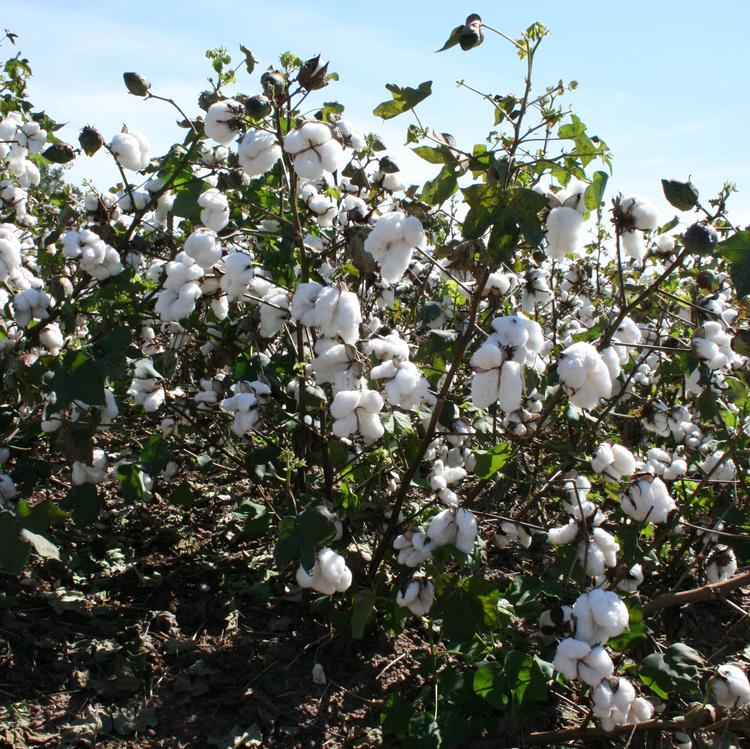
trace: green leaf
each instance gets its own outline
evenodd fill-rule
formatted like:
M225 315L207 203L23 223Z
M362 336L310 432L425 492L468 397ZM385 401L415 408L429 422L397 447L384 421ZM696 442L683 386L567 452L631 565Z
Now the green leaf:
M146 490L143 481L143 474L138 464L134 463L123 463L118 467L117 478L120 484L120 490L122 495L125 500L130 502L142 500L146 494Z
M153 434L144 445L140 455L140 461L143 471L152 476L157 474L164 469L167 464L169 456L166 443L162 436L158 434Z
M527 713L535 708L535 703L543 703L547 701L548 693L547 681L549 676L544 671L552 672L550 665L536 657L520 651L510 651L505 658L504 664L506 677L511 685L514 709Z
M31 549L30 544L21 539L19 535L19 528L17 522L10 512L0 512L0 569L13 575L20 575L28 559Z
M475 576L461 579L456 575L446 573L437 577L435 582L436 592L436 602L432 612L435 617L442 619L442 632L448 640L463 642L472 639L477 631L491 628L498 623L498 605L500 594L496 586L488 581Z
M56 396L55 408L62 409L70 405L75 399L90 405L105 405L104 389L105 385L104 377L94 361L81 350L75 350L67 353L55 373L51 383L51 387Z
M464 28L464 25L459 25L453 29L449 37L444 44L440 49L436 50L436 53L442 52L458 44L459 42L459 37Z
M176 197L171 211L173 215L182 218L190 219L191 223L198 223L200 220L201 209L198 203L198 199L202 193L209 189L211 185L200 179L195 178L190 180L176 192Z
M646 686L663 699L667 699L670 692L678 692L684 694L700 694L699 681L700 671L706 663L703 658L696 650L682 643L672 644L664 653L654 653L644 658L639 667L639 677Z
M62 505L65 510L71 513L74 521L79 525L84 526L93 524L98 518L104 503L103 496L100 496L95 485L88 483L73 486L63 501Z
M490 662L480 667L474 674L473 685L474 692L498 710L504 711L508 708L510 701L510 686L507 679L504 666L497 662Z
M475 472L476 476L481 479L490 479L503 469L512 453L512 445L508 441L500 443L490 450L486 451L475 451L474 455L476 459Z
M43 151L41 156L52 163L59 164L65 164L75 159L76 153L74 148L68 144L60 142L61 143L55 143Z
M50 500L44 500L31 506L26 500L20 500L16 506L16 515L18 520L22 526L36 533L41 533L45 532L54 524L62 522L68 518L68 514L60 508L58 504Z
M698 201L699 195L699 191L690 181L684 182L662 179L661 181L662 187L665 197L670 204L679 210L683 211L687 211L695 207Z
M601 204L608 180L608 175L602 171L596 171L593 175L591 183L586 188L584 192L584 203L587 210L597 210Z
M730 274L738 296L743 297L750 294L750 230L744 230L736 233L717 245L718 252L730 263Z
M170 501L184 509L189 509L193 504L195 500L195 496L191 487L187 480L183 480L173 491L170 496Z
M261 448L248 448L245 458L245 467L251 479L256 480L262 480L268 474L275 472L275 462L279 457L281 453L280 449L272 444Z
M233 515L244 520L243 527L243 535L248 538L259 538L267 531L271 523L271 519L266 506L249 500L243 500L233 512Z
M452 152L445 146L436 147L424 146L420 146L412 149L418 156L428 162L434 164L447 164L454 163L456 160Z
M355 595L352 609L351 620L351 628L353 640L357 640L363 637L366 626L372 615L376 599L375 592L367 588L361 588Z
M396 116L412 109L419 103L431 95L432 91L431 89L432 81L427 81L420 84L416 89L409 87L402 88L394 84L386 84L386 88L392 93L392 100L382 102L373 110L373 114L384 119L390 119Z
M430 205L440 205L457 192L458 188L458 182L452 166L446 164L435 178L424 183L421 194L421 200Z
M252 74L258 61L254 57L253 53L249 49L243 45L240 45L240 50L245 56L245 61L246 69L248 74Z

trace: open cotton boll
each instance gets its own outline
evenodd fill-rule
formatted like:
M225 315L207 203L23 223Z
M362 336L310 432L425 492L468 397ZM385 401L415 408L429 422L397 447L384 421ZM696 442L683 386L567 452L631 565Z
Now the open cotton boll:
M629 219L633 228L642 231L648 231L656 229L659 224L658 214L655 208L644 198L640 196L631 196L621 200L619 206L619 210L621 214Z
M592 645L605 643L608 639L619 636L627 627L629 622L628 609L615 592L595 588L588 593L584 593L578 598L573 607L575 622L575 637Z
M478 528L476 517L468 510L464 508L460 508L456 510L455 519L457 530L455 545L458 550L466 554L470 554L473 550L476 540Z
M501 525L501 533L495 535L493 540L497 547L503 549L511 545L515 541L525 548L529 548L532 542L532 537L522 525L509 521L504 521Z
M39 320L43 320L49 317L48 309L52 303L51 298L45 293L33 288L29 288L21 290L14 296L13 301L14 315L16 324L22 328L27 326L32 319Z
M200 195L198 199L198 204L202 209L200 217L201 222L208 228L216 232L221 231L229 222L230 213L227 197L215 188L211 188Z
M743 705L750 703L750 684L744 671L736 665L730 664L725 664L719 667L711 683L711 694L720 706L730 709L734 709Z
M221 258L222 252L222 248L215 232L212 228L199 227L189 235L185 242L184 251L202 269L206 270L214 266ZM197 280L198 276L192 280Z
M344 592L350 587L352 580L352 574L346 565L344 558L326 546L317 552L317 556L312 570L309 574L300 563L297 573L296 579L299 586L303 588L311 588L325 595L332 595L337 592Z
M602 398L609 398L612 393L612 384L607 366L594 346L585 342L576 342L564 350L561 354L557 369L560 381L568 393L572 403L579 408L590 409L596 407Z
M234 139L243 126L244 106L238 101L234 99L228 99L214 103L210 106L205 116L204 131L207 136L223 146L228 146Z
M220 287L227 297L230 303L241 300L245 293L249 292L249 287L254 275L252 256L245 251L231 251L223 258L223 275L220 282Z
M133 171L139 171L143 169L148 165L150 158L150 145L146 137L141 133L133 130L126 132L122 132L115 135L108 146L123 168Z
M107 473L107 455L102 449L94 449L92 455L92 461L89 465L81 461L74 461L72 467L72 481L73 485L80 485L85 483L96 484L100 483L105 480Z
M569 253L577 252L581 244L581 236L584 222L582 214L574 208L560 206L552 209L547 217L545 235L547 240L546 253L553 260L559 260Z
M578 663L591 652L591 647L588 643L572 638L566 638L558 644L553 662L553 667L568 680L573 681L578 679Z
M602 443L591 461L592 469L597 473L603 474L608 481L619 482L622 478L632 476L635 471L636 465L635 457L629 450L621 445L606 443Z
M735 462L731 459L724 459L725 453L719 449L705 458L700 465L701 470L709 477L709 480L722 481L734 481L736 474Z
M617 582L617 588L625 592L632 593L636 591L644 579L644 575L642 565L636 562L629 570L626 576Z
M414 249L418 247L423 247L425 243L424 231L418 218L414 216L407 216L398 210L379 217L364 244L364 248L373 258L380 268L381 277L386 281L392 283L398 282L403 276L411 262Z
M47 350L50 355L57 356L64 344L64 337L57 323L50 323L43 328L39 336L39 341Z
M403 592L399 591L396 598L397 605L408 608L413 615L421 617L425 615L430 609L434 601L434 587L432 582L423 580L412 580Z
M239 144L238 153L239 164L245 173L252 177L260 175L269 171L281 157L281 147L276 139L272 134L254 129L250 129L245 134Z
M320 328L324 336L330 338L340 337L345 343L355 344L359 338L359 327L362 320L358 296L342 286L323 287L315 301L312 321L315 326Z
M706 565L706 576L709 583L715 583L722 582L729 579L735 575L737 571L737 559L732 549L723 545L716 548L709 558Z
M148 414L157 411L163 403L166 395L160 381L154 378L134 378L127 393L133 396L135 401L136 405L141 405Z
M10 476L0 471L0 504L13 501L17 496L17 489L14 481Z
M566 545L574 541L578 534L579 526L575 521L571 520L565 525L558 527L549 529L547 533L547 542L554 546Z
M294 169L298 176L304 179L315 180L320 178L326 172L336 172L342 164L344 157L344 152L342 146L334 137L330 127L322 122L307 122L302 127L290 131L285 137L283 143L283 150L294 157Z
M647 253L647 247L644 241L642 233L638 231L630 231L622 234L621 239L621 245L625 255L638 261L643 260Z
M393 542L393 548L398 552L397 559L398 563L414 569L421 564L432 555L432 540L424 533L410 530L396 537Z
M259 329L260 335L265 338L273 338L281 329L290 316L288 311L290 302L288 292L281 288L277 287L273 287L261 296L260 311L261 323ZM254 284L259 279L255 278Z
M659 477L643 476L635 481L621 497L621 507L624 513L640 522L647 520L655 524L660 524L666 522L670 513L676 509L676 504L669 494L666 485Z
M588 576L597 577L603 576L607 568L614 568L617 563L617 553L620 547L613 537L607 532L600 528L594 528L591 537L587 543L585 539L578 543L578 558Z

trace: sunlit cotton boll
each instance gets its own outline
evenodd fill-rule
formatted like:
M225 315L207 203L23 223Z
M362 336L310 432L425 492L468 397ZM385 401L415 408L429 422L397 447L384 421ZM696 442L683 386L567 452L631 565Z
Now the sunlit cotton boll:
M226 146L233 141L242 126L244 111L244 106L239 102L233 99L227 99L211 105L206 114L204 126L205 134L221 145Z
M39 336L39 342L46 348L50 355L57 356L64 343L64 337L59 327L56 323L51 323L43 328Z
M298 585L302 588L311 588L325 595L332 595L337 592L344 592L350 587L352 580L352 573L346 565L344 558L326 546L318 552L316 560L312 570L308 573L300 563L296 577Z
M222 248L214 229L200 227L193 231L185 241L184 250L187 255L193 259L198 266L205 270L209 269L221 259Z
M201 222L208 228L216 232L220 231L228 224L230 212L226 196L217 189L211 188L199 196L198 203L202 209L200 217Z
M13 299L14 315L16 324L20 327L26 327L32 319L39 320L43 320L49 317L48 309L52 302L51 298L45 293L33 288L27 288L17 293Z
M386 281L393 283L398 282L403 276L411 262L414 249L423 246L425 242L424 230L418 218L414 216L407 216L398 210L379 217L373 228L365 241L364 248L373 258L380 268L381 277Z
M559 260L569 253L578 252L582 241L581 236L584 222L582 214L573 208L562 206L552 208L547 217L545 234L547 241L546 253L553 260Z
M256 130L251 128L243 137L239 144L238 155L239 164L243 171L251 177L257 176L268 172L280 158L282 152L277 140L272 134Z
M607 443L602 443L591 461L592 468L596 473L603 474L608 481L619 482L622 478L632 476L636 467L636 462L632 453L622 445Z
M576 342L563 351L557 368L559 378L569 395L572 403L579 408L590 409L596 407L602 398L609 398L612 393L612 384L608 368L599 353L593 345L585 342Z
M123 168L133 171L139 171L143 169L148 165L150 158L150 145L146 137L141 133L136 131L120 132L114 136L108 146Z
M658 477L645 476L636 480L621 497L621 508L625 514L640 522L647 520L655 524L665 523L670 513L676 509L676 504L670 495L664 482Z
M614 671L614 665L607 651L601 646L592 647L586 642L573 638L567 638L558 644L553 663L554 668L566 678L572 681L580 680L591 686L596 686L604 679L610 677Z
M331 429L335 435L341 438L346 438L358 433L363 436L365 444L371 444L384 435L384 428L378 415L384 404L382 396L376 391L370 390L352 390L350 391L341 391L335 395L330 407L331 416L335 419Z
M81 461L74 461L72 467L72 481L73 485L80 485L85 483L96 484L100 483L105 480L107 473L107 455L102 449L95 449L92 454L92 461L89 465Z
M716 548L709 558L706 565L706 577L708 582L712 584L722 582L729 579L735 575L737 570L737 560L733 550L723 545Z
M615 592L595 588L588 593L584 593L578 598L573 607L573 611L576 624L575 637L592 645L605 643L608 639L619 636L627 627L629 622L628 609Z
M420 617L428 613L434 601L434 587L431 581L417 580L412 580L403 592L399 591L396 598L397 605L408 608L413 615Z
M750 703L750 684L746 675L742 669L732 664L726 664L719 667L711 683L711 692L717 703L723 707L731 709Z
M302 127L290 131L284 138L283 147L285 151L294 157L294 169L298 176L304 179L315 180L320 178L324 172L336 172L342 164L344 153L341 144L334 138L330 126L320 122L307 122Z
M632 221L633 228L642 231L648 231L656 229L659 223L658 214L655 208L645 198L638 196L632 196L623 199L620 203L620 212Z
M155 378L134 378L127 393L133 396L136 405L141 405L147 413L152 413L158 410L164 402L166 395L160 381Z

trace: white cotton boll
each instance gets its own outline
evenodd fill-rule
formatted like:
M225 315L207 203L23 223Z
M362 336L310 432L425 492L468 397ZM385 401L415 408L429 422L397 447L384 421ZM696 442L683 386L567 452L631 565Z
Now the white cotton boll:
M656 229L659 224L658 214L655 208L644 198L640 196L632 196L622 200L620 204L620 212L624 215L629 216L632 220L635 229L642 231L647 231Z
M629 614L626 606L614 592L595 588L591 592L582 594L574 604L573 611L576 623L575 634L578 639L588 642L593 645L605 643L609 638L618 636L627 628L629 620Z
M403 593L399 591L396 598L397 605L408 608L413 615L423 617L430 609L434 600L434 586L430 581L416 580L412 580Z
M636 591L644 579L644 575L642 565L636 562L630 569L626 577L618 581L617 586L621 591L632 593Z
M344 153L341 144L333 138L330 126L320 122L307 122L300 128L290 131L284 138L283 149L294 157L294 165L295 171L300 178L311 180L317 180L326 172L334 172L338 170L344 158Z
M552 209L547 217L545 234L547 241L546 253L551 259L558 260L562 258L568 253L576 252L579 248L581 243L581 235L584 221L580 212L570 207L560 206Z
M143 169L148 165L150 158L150 144L144 135L136 131L131 131L119 133L114 136L110 142L109 147L116 157L123 168L133 171L139 171Z
M719 667L716 675L711 683L711 692L718 704L723 707L730 709L734 709L743 705L750 703L750 684L746 675L742 669L732 664L726 664Z
M650 702L644 698L638 697L633 700L627 718L627 722L637 724L651 719L654 713L654 708L651 702Z
M624 513L641 522L646 520L656 524L664 523L672 511L676 509L674 501L669 494L666 486L659 477L643 477L634 482L627 491L621 497L621 507Z
M239 143L238 156L240 166L246 174L252 177L268 172L281 157L281 148L276 139L272 134L250 128Z
M208 228L216 232L221 231L229 222L230 214L227 197L215 188L211 188L200 195L198 199L198 204L202 209L200 217L201 222Z
M360 391L353 390L351 391L342 391L336 394L330 408L331 415L335 419L340 419L344 418L350 413L355 410L360 401L361 395Z
M596 578L601 577L606 572L606 563L604 554L600 548L593 542L586 543L584 539L578 543L577 557L584 569L584 573L588 576Z
M566 638L558 644L553 662L553 667L561 674L570 681L574 681L578 679L578 665L591 651L591 647L585 642L572 638Z
M638 231L630 231L622 234L621 239L621 244L625 255L638 261L643 260L647 253L647 247L644 241L642 233Z
M49 318L48 308L51 304L52 300L47 294L36 289L28 288L17 293L13 298L14 316L17 325L22 328L27 326L32 319L39 320L43 320Z
M614 671L614 665L607 651L602 646L596 646L591 649L590 653L581 660L578 665L578 677L587 684L593 687L600 683L604 679L610 677Z
M602 443L599 447L594 457L591 461L591 466L595 473L603 473L614 461L614 456L611 443Z
M733 549L723 546L717 548L708 560L706 567L706 577L708 582L712 584L725 581L729 579L735 575L737 571L737 561Z
M209 269L221 259L222 249L214 229L200 227L191 233L185 242L184 251L201 268L205 270Z
M566 525L559 527L549 529L547 533L547 542L556 546L569 544L577 538L579 528L577 523L573 521L569 521Z
M729 459L724 459L725 453L719 450L707 456L700 465L701 470L709 477L709 480L722 481L733 481L736 476L736 468L733 460Z
M55 356L59 354L60 350L64 344L64 337L59 327L56 323L52 323L45 326L40 333L39 337L39 341L48 351L50 355Z
M379 218L365 241L364 248L373 258L380 267L381 277L386 281L393 283L399 281L406 271L411 261L414 248L423 246L425 241L424 231L421 224L415 216L406 216L401 212L395 211L384 215Z
M318 553L318 561L320 565L321 574L325 580L332 584L336 592L344 592L350 587L352 580L352 574L346 565L344 558L329 548L323 548Z
M446 545L454 542L457 534L457 529L454 512L450 509L445 509L433 517L426 532L427 536L431 539L435 546Z
M521 365L513 361L509 361L504 363L500 370L500 378L498 390L498 405L501 411L505 413L509 413L520 409L522 402L523 383Z
M92 455L92 460L91 464L87 464L81 461L74 461L72 468L72 484L77 485L86 483L97 484L105 480L107 473L107 455L102 449L94 449Z
M242 120L244 113L244 106L235 99L227 99L215 103L210 106L205 116L204 131L207 136L221 145L228 146L242 127Z
M595 407L601 399L610 397L612 393L612 384L608 370L598 351L591 344L584 342L576 342L564 350L561 355L557 370L561 382L569 394L572 404L580 408L590 409Z
M617 562L617 553L620 549L619 545L615 540L613 536L606 531L600 528L594 528L592 532L593 541L602 552L606 566L611 568L616 566Z
M655 239L656 252L663 255L669 255L673 253L675 246L675 237L668 235L660 235Z
M475 516L467 509L461 508L456 511L455 518L455 522L458 530L456 536L455 544L456 548L466 554L470 554L473 550L475 544L477 533L477 521Z

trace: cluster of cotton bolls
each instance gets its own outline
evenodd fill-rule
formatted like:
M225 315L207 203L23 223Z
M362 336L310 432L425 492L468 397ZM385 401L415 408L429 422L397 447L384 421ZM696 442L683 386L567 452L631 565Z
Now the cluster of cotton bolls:
M14 316L16 324L21 328L25 327L33 320L46 320L49 316L49 309L53 303L52 298L46 293L34 288L25 288L17 293L13 298Z
M429 391L429 384L419 368L413 363L407 360L403 360L399 357L393 357L372 368L369 375L370 379L382 382L386 401L391 405L409 409L422 403L434 403L435 397Z
M621 496L620 503L622 511L627 515L637 521L658 524L666 523L677 508L675 503L662 479L657 476L649 474L642 474L637 476L633 482Z
M28 157L30 153L35 154L41 153L47 142L47 132L36 122L32 120L25 120L21 113L13 111L7 114L0 122L0 165L4 165L13 176L18 187L22 189L38 185L40 181L40 173L38 167Z
M62 238L63 255L67 258L79 260L80 269L100 282L122 272L123 267L119 253L102 239L94 232L85 229L81 231L67 231Z
M164 322L172 321L177 322L190 316L196 308L197 301L202 295L201 285L197 282L204 276L204 269L188 252L184 251L177 254L174 260L165 264L166 278L161 291L159 291L154 309ZM200 239L195 240L195 251L207 244L207 235L203 234Z
M693 349L698 357L710 370L731 369L739 369L747 363L747 358L738 354L732 349L732 336L727 331L725 325L717 321L705 321L700 329L700 335L695 336L692 343ZM698 380L699 374L697 370L691 374L689 380Z
M233 394L229 397L222 400L220 406L223 411L233 414L233 420L231 428L233 433L240 437L245 435L252 430L261 417L263 409L269 402L271 398L271 389L267 384L259 381L240 381L232 386L231 390Z
M579 341L566 348L561 354L557 369L560 381L568 394L573 405L582 409L591 409L596 407L602 399L609 398L612 394L612 382L609 369L599 353L594 346L588 343Z
M508 413L519 410L522 404L523 384L523 366L529 366L540 372L544 367L544 362L540 355L544 347L544 336L540 325L521 314L497 318L492 321L493 334L475 351L469 363L475 369L471 386L472 402L476 408L486 408L497 402L501 411Z
M517 543L524 548L530 548L533 538L526 529L523 524L510 521L502 521L500 528L500 532L494 535L494 542L497 547L501 549L507 548Z
M335 137L330 126L321 122L306 122L301 127L289 131L284 138L283 145L284 151L292 156L295 171L300 178L311 180L316 180L322 177L326 172L330 173L338 170L342 164L344 157L344 151L342 145Z
M364 244L365 251L369 253L378 265L382 279L390 283L396 283L402 278L410 264L415 249L425 246L425 234L421 223L417 217L406 215L398 210L380 216L376 221Z
M713 697L720 706L732 710L750 703L750 684L745 673L739 666L732 664L724 664L718 668L710 683L710 690Z
M594 472L603 476L605 480L616 483L620 482L622 479L631 477L636 470L636 459L628 449L621 445L605 442L600 445L591 461L591 465Z
M324 595L330 596L337 592L344 592L350 587L352 580L351 570L347 567L345 559L330 548L326 547L317 552L316 558L312 570L308 572L301 563L298 569L296 577L298 585L302 588L311 588Z
M323 286L315 282L299 283L292 299L291 312L292 318L306 326L319 328L324 337L332 339L339 337L346 343L355 344L359 337L359 326L362 320L358 296L341 285L333 286Z
M648 720L653 716L654 710L652 703L642 697L637 697L634 686L626 678L621 677L602 680L595 688L592 694L592 714L599 718L603 729L609 731L620 725L626 725L637 724Z

